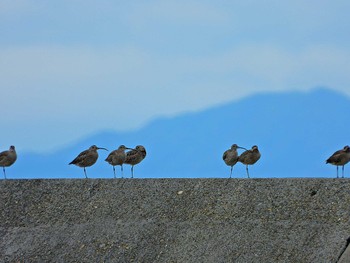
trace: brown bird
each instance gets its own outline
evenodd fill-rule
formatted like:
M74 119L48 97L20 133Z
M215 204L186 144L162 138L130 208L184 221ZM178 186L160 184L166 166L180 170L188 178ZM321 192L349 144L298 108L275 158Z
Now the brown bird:
M132 150L128 152L127 153L126 159L124 163L127 164L131 165L131 178L133 178L133 166L141 162L146 156L146 152L145 148L141 145L138 145Z
M4 178L6 179L6 176L5 167L9 167L10 166L16 161L17 157L16 151L15 150L15 146L10 146L9 150L1 152L0 155L0 166L3 167Z
M115 166L118 165L122 166L121 167L122 179L123 177L123 163L124 163L126 159L126 155L125 150L129 149L134 150L130 148L129 148L124 145L120 145L117 150L112 151L105 160L107 162L111 165L113 166L114 176L115 179L116 177Z
M260 159L261 155L258 149L258 146L254 145L251 149L244 152L238 157L238 161L246 165L246 169L248 178L250 178L249 174L248 165L252 165L254 164Z
M339 178L338 173L338 167L341 166L342 166L342 178L344 178L344 167L350 160L350 147L348 146L344 146L344 148L335 152L335 153L326 160L326 163L329 163L337 166L337 178Z
M248 150L245 148L241 147L236 144L233 144L230 149L226 150L223 155L223 159L226 164L226 165L231 166L230 174L230 178L232 177L232 173L233 167L238 161L238 154L237 149L243 149Z
M98 147L96 145L92 145L89 149L82 152L71 162L68 165L73 164L84 168L84 172L86 178L88 178L87 175L86 170L85 168L91 166L96 162L98 158L98 154L97 150L102 149L108 151L107 149Z

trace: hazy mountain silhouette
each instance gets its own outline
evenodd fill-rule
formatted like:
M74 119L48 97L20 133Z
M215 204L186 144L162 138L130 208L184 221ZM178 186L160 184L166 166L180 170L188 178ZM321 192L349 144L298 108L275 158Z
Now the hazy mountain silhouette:
M335 151L350 143L348 133L350 126L347 118L350 114L350 98L343 94L319 87L309 92L291 92L259 94L199 112L186 113L176 117L157 119L141 129L133 132L102 132L84 139L69 147L50 155L26 154L19 153L18 162L8 170L8 176L14 178L52 178L60 177L71 178L84 177L82 169L77 167L67 166L69 162L80 152L93 144L113 150L121 144L131 147L141 144L147 148L147 157L143 162L135 167L135 177L229 177L229 169L222 160L222 153L234 143L249 148L254 145L258 145L262 155L258 163L250 168L250 177L335 177L336 167L325 164L325 160ZM93 167L87 168L88 176L93 177L113 177L112 167L104 161L109 152L99 151L100 155L99 159ZM246 178L245 167L239 163L234 167L233 177ZM130 177L130 166L125 166L124 173L126 177ZM350 167L345 169L345 176L350 178ZM121 171L118 166L118 177Z

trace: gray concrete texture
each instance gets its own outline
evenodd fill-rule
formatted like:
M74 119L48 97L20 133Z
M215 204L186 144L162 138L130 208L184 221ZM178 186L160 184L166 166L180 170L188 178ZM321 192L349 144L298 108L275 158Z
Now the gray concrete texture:
M350 180L343 179L134 179L83 179L75 180L0 180L0 262L7 262L264 262L350 262L349 255L346 251L350 238Z

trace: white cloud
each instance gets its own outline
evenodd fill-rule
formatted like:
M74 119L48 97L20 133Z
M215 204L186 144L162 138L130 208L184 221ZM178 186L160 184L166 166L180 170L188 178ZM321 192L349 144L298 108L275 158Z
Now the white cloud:
M101 118L99 127L121 129L136 127L155 115L165 115L190 110L196 110L244 96L259 91L270 91L292 89L308 89L318 85L329 86L350 94L348 84L350 80L347 70L350 66L350 51L322 46L309 48L300 52L292 52L279 47L247 45L214 56L194 57L188 56L164 57L151 54L136 48L104 49L49 47L15 48L0 51L0 83L3 97L12 99L3 102L5 110L4 120L22 120L25 116L26 120L38 121L54 118L63 122L67 116L74 115L77 123L86 121L96 110ZM110 118L118 119L119 126L110 127ZM16 109L9 109L14 100L16 104ZM31 111L23 113L24 108ZM129 107L126 116L124 110Z
M245 96L256 92L311 88L318 85L327 86L350 94L348 69L350 65L349 37L340 29L349 23L343 2L318 1L317 5L302 1L283 3L279 1L221 1L139 1L123 4L105 0L97 6L95 1L38 1L5 1L0 3L0 13L11 19L2 19L1 26L13 27L13 21L19 22L18 30L7 30L0 43L0 81L2 113L1 131L2 137L10 141L19 140L23 148L31 149L31 145L36 144L43 149L54 147L102 129L118 129L123 130L137 128L156 116L177 114L186 111L198 110ZM25 135L21 132L24 126L26 131ZM49 143L43 143L45 137ZM22 14L27 14L24 21ZM320 14L323 19L316 19Z

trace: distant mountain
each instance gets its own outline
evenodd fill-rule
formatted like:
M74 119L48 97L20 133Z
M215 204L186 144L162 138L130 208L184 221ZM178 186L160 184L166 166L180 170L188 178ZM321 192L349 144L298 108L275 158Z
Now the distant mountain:
M69 162L80 152L93 144L113 150L121 144L131 147L141 144L147 148L147 157L143 162L135 167L135 177L228 177L229 169L222 160L222 153L234 143L249 148L254 145L258 145L262 155L261 159L249 169L252 178L275 177L335 177L336 167L325 164L325 160L335 151L350 143L349 133L350 124L347 118L350 114L350 98L345 95L323 88L319 88L308 92L292 92L259 94L199 112L186 113L172 118L161 118L154 121L140 130L126 133L112 132L102 132L84 139L69 147L50 155L27 154L19 155L17 163L8 170L8 176L14 178L55 178L59 177L72 178L83 177L83 170L77 167L68 166ZM94 166L87 169L89 177L113 177L112 167L104 161L109 152L100 151L100 158ZM236 164L233 173L233 177L246 178L245 167L241 164ZM126 177L130 177L130 166L125 166L124 173ZM346 177L350 177L350 166L344 170ZM118 166L118 176L120 171Z

